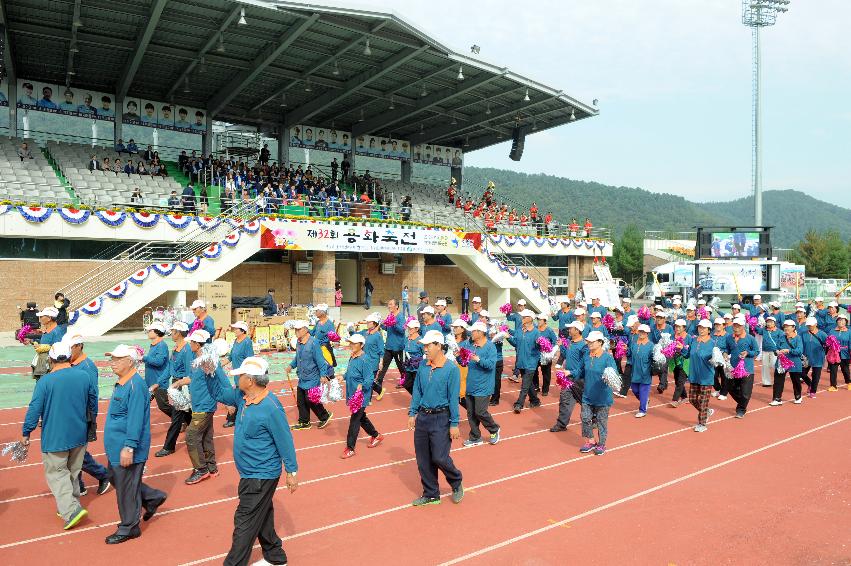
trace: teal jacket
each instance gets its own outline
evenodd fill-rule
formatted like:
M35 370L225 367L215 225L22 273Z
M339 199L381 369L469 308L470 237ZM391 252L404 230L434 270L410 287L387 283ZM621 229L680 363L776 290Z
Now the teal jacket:
M688 350L689 366L688 376L689 382L693 384L706 386L714 384L715 367L712 361L712 357L713 351L716 346L714 341L711 337L705 343L696 338L690 342Z
M45 453L66 451L87 444L87 412L96 418L98 407L98 394L96 385L92 381L91 376L82 368L73 366L49 372L41 377L36 383L32 398L29 404L22 429L23 436L28 437L37 427L40 419L43 424L41 439L41 451Z
M103 441L105 450L109 463L114 467L120 466L120 452L126 447L134 449L133 460L134 464L147 461L151 442L150 419L150 394L146 382L137 372L123 385L116 384L110 402L105 424Z
M480 348L475 345L472 340L467 343L466 347L479 357L478 361L470 360L468 364L468 371L466 385L466 395L479 397L484 396L490 396L493 392L495 382L494 377L497 358L495 345L489 340L486 340L485 344Z
M438 368L434 368L425 361L420 364L413 388L411 403L409 409L409 416L414 416L423 408L434 409L448 407L450 426L459 426L460 370L453 360L446 358L444 365Z
M154 385L159 385L163 379L169 375L169 351L165 341L161 341L156 344L151 346L147 354L144 355L143 360L145 368L145 375L144 380L149 388Z

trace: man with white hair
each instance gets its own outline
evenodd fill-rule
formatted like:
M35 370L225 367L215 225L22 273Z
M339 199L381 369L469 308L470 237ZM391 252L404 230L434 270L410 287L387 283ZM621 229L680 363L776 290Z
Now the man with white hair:
M460 372L455 362L447 358L444 352L445 340L443 333L438 330L429 330L422 339L426 359L419 367L409 410L408 428L415 431L414 438L416 458L424 494L412 502L414 506L437 504L441 502L437 472L441 470L452 489L452 502L458 504L463 498L462 474L455 465L450 455L451 441L460 439L459 414Z
M519 312L526 310L526 303L525 299L519 299L516 304L516 311L509 313L506 317L506 322L512 322L514 326L514 331L517 332L519 328L523 325L522 317Z
M548 431L552 432L560 432L566 430L576 403L581 403L584 381L578 377L581 372L580 368L588 351L586 343L583 336L584 324L577 320L567 324L568 339L559 346L558 358L553 362L560 362L572 383L570 387L563 388L560 393L558 414L556 422Z
M167 498L167 494L143 483L142 478L151 443L150 420L150 394L146 383L137 371L137 365L142 359L135 348L120 344L107 354L111 369L118 379L110 401L104 431L104 447L108 459L112 482L115 488L120 520L117 531L106 538L106 544L119 544L141 536L140 515L144 507L143 520L149 521Z
M239 368L244 360L254 355L253 344L248 334L249 328L246 322L240 320L229 325L233 330L235 335L235 339L228 354L228 359L231 368ZM235 407L228 407L226 421L223 425L224 428L229 428L235 426L236 412ZM235 376L234 382L234 386L238 388L238 377Z
M330 357L330 365L336 368L336 359L334 355L333 347L327 335L335 330L335 323L328 315L328 305L324 303L320 303L314 306L314 311L318 321L310 331L311 336L315 338L325 352L326 357ZM238 367L237 363L234 367Z
M566 298L560 302L560 310L559 310L552 314L551 318L558 323L559 335L566 338L568 335L568 325L575 319L575 315L571 310L569 300Z
M81 368L70 366L71 350L68 343L59 341L50 345L48 353L52 370L37 381L22 427L22 443L28 446L30 434L37 428L40 419L42 423L40 444L46 481L54 497L58 514L64 521L64 531L73 528L87 515L87 511L80 505L79 476L86 451L88 434L87 414L97 416L98 402L98 393L89 376Z
M488 338L488 329L486 324L480 320L470 326L471 338L468 345L472 353L468 365L468 372L466 386L466 406L470 432L469 438L464 442L464 446L474 446L482 444L481 434L479 428L480 423L490 434L490 444L498 444L500 428L488 411L489 402L494 388L494 374L496 363L496 349L494 345Z
M521 381L521 389L513 409L515 413L520 413L524 406L527 394L532 408L540 406L541 402L533 386L533 378L540 359L540 347L537 342L540 332L534 327L533 320L535 315L531 310L525 309L517 313L523 324L507 341L516 349L515 368L520 371Z
M39 319L40 329L42 333L39 337L34 339L32 344L39 359L49 358L47 354L52 344L61 341L66 332L67 326L58 324L59 311L56 307L50 306L35 314ZM37 363L33 367L33 376L37 381L43 374L44 369L42 364Z
M445 334L444 329L436 320L436 314L434 308L431 306L427 306L422 309L421 314L422 319L420 333L424 335L427 331L435 330Z
M311 410L319 420L318 428L322 429L326 427L333 416L332 412L327 411L321 402L315 403L309 399L308 391L333 378L333 369L326 361L316 340L310 336L307 326L307 322L302 320L294 320L292 326L296 333L297 341L296 355L290 364L285 368L288 380L291 369L296 369L298 377L297 392L298 421L292 428L296 430L305 430L311 428L310 414Z
M234 528L231 548L223 563L228 566L246 565L249 561L255 541L259 541L264 559L254 564L286 564L288 559L275 528L273 498L280 480L282 465L286 473L286 487L292 494L298 487L297 475L298 467L293 440L283 407L277 397L268 390L268 364L263 358L251 356L244 359L240 365L229 372L237 379L237 388L233 388L223 373L208 377L206 381L209 392L217 401L236 408L237 422L234 433L234 462L240 477L238 488L239 503L234 514Z

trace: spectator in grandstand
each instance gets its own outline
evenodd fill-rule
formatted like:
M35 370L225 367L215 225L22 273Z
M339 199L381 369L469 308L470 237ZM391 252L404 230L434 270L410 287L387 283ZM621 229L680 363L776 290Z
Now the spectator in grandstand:
M91 94L88 92L84 98L84 103L78 106L76 110L81 114L93 115L97 115L97 111L92 105L92 101L93 99Z
M351 168L351 164L348 159L345 155L341 164L342 177L342 181L345 182L348 180L350 173Z
M118 175L123 172L124 167L122 163L120 158L116 158L113 165L112 170L116 175Z
M93 154L88 164L88 171L102 170L101 162L98 160L97 155Z
M268 146L268 144L264 144L262 149L260 150L259 159L260 164L268 164L270 156L270 152Z
M154 152L151 144L150 146L150 143L145 151L142 155L143 161L147 162L151 161L154 157Z
M37 101L33 94L34 87L33 87L32 83L24 82L22 85L23 94L18 98L18 104L19 104L25 107L32 106L34 107L37 106Z
M588 237L592 234L591 233L593 226L589 218L585 217L584 228L584 236Z
M127 150L123 142L123 139L119 139L115 145L115 149L116 153L120 154L127 151Z
M186 153L186 150L182 150L177 160L178 166L181 171L185 171L188 161L188 157Z
M58 105L52 101L52 88L48 86L44 86L42 90L42 98L38 101L37 105L39 108L54 109L59 109Z
M173 210L178 209L181 205L181 200L178 196L175 190L172 190L168 200L168 206Z
M101 99L102 105L100 109L97 109L97 115L101 117L114 117L114 112L111 108L111 97L104 95Z
M140 189L136 187L133 192L130 198L130 202L133 203L139 204L143 203L143 196Z
M27 142L23 142L17 151L17 153L22 163L26 159L33 159L34 157L29 147Z
M140 160L137 164L136 170L136 174L141 175L148 175L148 171L145 165L145 162Z
M123 172L128 175L128 178L131 174L135 173L135 169L133 165L132 159L128 158L128 159L125 165L124 164Z
M187 213L195 214L196 209L195 206L195 193L192 185L190 182L184 189L182 193L182 203L183 211Z
M101 165L101 168L103 171L112 172L112 164L109 157L105 157Z
M411 217L412 211L412 201L411 196L406 196L403 200L400 207L400 213L403 221L409 221Z
M206 186L202 186L199 193L199 206L200 210L199 210L202 215L207 215L208 203L209 200Z
M337 161L336 157L332 159L332 161L330 165L331 169L331 177L332 183L335 183L337 179L339 165Z
M128 143L126 148L128 153L130 154L134 154L138 152L138 148L134 140L134 139L131 138Z
M127 122L135 122L139 121L138 108L138 104L135 100L131 100L126 103L126 111L122 117L122 121Z
M156 158L152 161L150 169L150 174L153 176L157 176L161 175L162 169L162 167L159 161Z

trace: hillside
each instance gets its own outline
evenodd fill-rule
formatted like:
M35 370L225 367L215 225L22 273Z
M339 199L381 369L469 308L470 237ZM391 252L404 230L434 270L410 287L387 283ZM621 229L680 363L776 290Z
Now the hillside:
M639 188L611 186L593 182L579 181L542 174L533 175L505 170L489 168L465 167L464 185L477 194L490 180L494 180L498 194L510 196L515 202L526 204L535 201L544 213L549 210L549 203L560 203L551 210L558 221L569 222L574 215L581 221L586 215L590 216L595 225L609 227L618 232L627 224L634 223L644 230L662 230L687 231L698 225L744 225L752 223L753 196L725 202L695 203L675 195L647 191ZM774 245L778 247L792 247L809 228L823 229L832 228L838 230L845 240L851 239L851 210L818 200L800 191L784 190L780 191L765 191L763 195L765 223L774 226Z

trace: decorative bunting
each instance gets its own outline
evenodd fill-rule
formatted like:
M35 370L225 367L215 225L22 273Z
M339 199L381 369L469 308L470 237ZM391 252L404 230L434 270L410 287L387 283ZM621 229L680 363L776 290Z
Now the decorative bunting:
M128 282L129 281L125 280L109 290L105 294L110 298L116 300L120 299L124 297L127 291L128 287Z
M203 256L208 259L216 259L221 256L222 250L222 246L219 242L210 246L203 251Z
M184 215L176 214L172 215L164 215L166 222L172 227L180 230L184 229L191 224L194 218L193 216Z
M132 212L130 215L135 224L143 228L151 228L157 225L160 219L160 214L156 213L138 212Z
M78 321L80 314L79 310L74 310L68 314L68 323L69 325L73 325Z
M94 215L101 220L105 224L115 227L120 226L125 222L127 215L124 211L115 211L109 210L103 211L97 210Z
M216 217L203 217L199 216L195 218L196 222L203 228L206 230L210 230L214 229L219 226L222 222L220 218Z
M136 285L142 285L148 277L150 273L150 267L146 267L130 276L128 280L132 283Z
M244 225L242 228L243 231L249 234L255 234L259 232L261 226L259 220L252 220Z
M91 211L87 210L81 210L73 208L59 208L57 211L61 218L68 223L73 224L81 224L86 222L91 217Z
M222 244L229 247L233 247L237 245L240 240L241 234L240 230L236 230L229 234L222 240Z
M18 206L17 208L23 218L29 222L34 223L41 223L47 220L51 215L54 209L41 207Z
M12 205L7 204L4 204L0 205L0 215L3 215L10 211L12 207Z
M161 276L167 276L174 272L177 266L173 263L160 263L158 264L154 264L150 266L152 270Z
M100 313L103 306L104 301L103 296L100 296L95 299L89 303L83 306L80 310L85 314L89 316L94 316Z
M179 264L182 269L187 272L194 272L199 266L201 261L200 257L196 256L181 262Z

